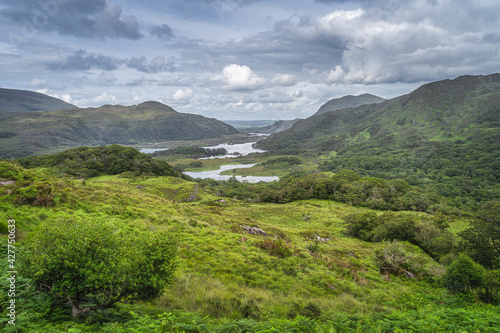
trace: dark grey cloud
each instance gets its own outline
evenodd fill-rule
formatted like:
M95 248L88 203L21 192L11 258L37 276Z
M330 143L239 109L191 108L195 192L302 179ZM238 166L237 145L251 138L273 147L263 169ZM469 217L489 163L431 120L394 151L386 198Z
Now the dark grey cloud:
M122 8L111 0L3 0L3 7L0 11L0 18L19 25L27 32L35 31L56 32L62 35L89 38L113 38L138 39L142 37L137 19L133 16L122 14Z
M287 73L291 71L296 72L306 68L313 69L329 70L333 64L340 63L346 47L343 36L319 29L314 18L305 16L277 22L271 30L226 43L205 48L200 44L190 46L186 45L185 57L201 68L213 67L213 61L220 61L219 68L231 63L246 65L254 69L259 68L273 72L273 76L277 73Z
M57 62L51 62L46 64L47 68L56 71L62 70L63 71L83 71L93 69L99 69L109 71L116 70L121 62L120 60L107 56L100 54L90 54L83 50L78 50L73 54L66 57L63 61Z
M161 40L164 41L168 41L175 37L175 35L172 29L169 25L165 24L161 24L163 25L157 25L150 28L150 31L151 35L155 36Z

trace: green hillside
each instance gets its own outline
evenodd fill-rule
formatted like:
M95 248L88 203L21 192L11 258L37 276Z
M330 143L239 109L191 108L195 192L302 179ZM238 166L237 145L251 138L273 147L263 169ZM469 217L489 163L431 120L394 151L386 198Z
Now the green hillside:
M133 145L173 140L195 140L218 137L238 133L236 129L218 120L197 115L180 113L165 105L157 102L147 102L132 106L106 105L96 108L83 108L45 112L13 113L0 113L0 157L7 158L20 157L42 152L80 146L93 146L115 144Z
M387 179L402 178L415 185L434 184L439 192L464 203L470 200L482 202L500 197L500 73L486 76L463 76L453 80L447 80L426 84L409 94L377 104L329 112L300 121L287 131L275 134L257 143L260 148L288 154L308 153L317 155L322 154L324 158L319 169L327 171L338 171L345 168L353 170L360 174L370 175Z
M76 106L53 97L47 96L47 95L31 91L10 89L0 88L0 112L16 112L39 111L48 111L77 108Z
M28 159L42 161L41 167L26 170L11 162L0 162L0 226L4 241L15 239L16 260L13 264L19 273L16 277L16 327L8 326L7 268L2 269L0 310L2 324L11 331L146 332L380 332L407 331L430 332L469 331L494 332L500 328L498 309L498 271L480 269L473 265L468 275L477 273L486 279L465 292L446 287L447 266L468 265L467 257L458 257L457 238L463 230L492 216L494 222L499 205L486 208L483 215L462 217L436 215L420 212L384 212L331 200L315 199L297 200L284 204L249 202L222 195L219 190L171 175L159 176L151 172L154 162L128 148L115 146L106 151L92 148L73 150L50 157ZM101 304L104 308L84 312L76 319L71 318L71 296L47 292L49 286L35 282L45 271L31 275L33 265L46 265L44 269L64 272L52 283L74 283L79 289L96 268L97 279L113 274L121 278L120 271L98 266L78 271L78 265L89 265L88 256L113 255L96 261L118 266L126 257L132 264L141 259L144 251L152 251L147 239L154 233L152 240L175 240L176 263L173 278L163 291L147 301L131 304L125 300L109 307L99 301L111 296L105 293L110 286L105 282L79 300L84 307ZM60 240L86 226L93 227L66 245L59 264L54 256L33 263L25 250L35 254L33 245L50 232L60 235L36 251L56 250ZM100 170L98 177L76 180L82 161L88 161L84 168ZM343 183L357 181L352 173L343 172L330 180ZM309 185L298 186L302 180L291 177L285 183L300 191L309 191ZM429 255L429 248L440 251L441 263ZM77 257L78 244L87 244L83 256ZM129 153L142 162L125 164ZM150 270L160 266L152 266L137 277L144 279ZM6 225L8 220L15 220L15 231ZM142 296L129 293L129 301ZM328 179L331 175L318 175L316 179ZM106 230L106 234L97 234L91 230ZM160 260L155 252L150 260ZM125 292L134 286L125 284ZM137 258L128 256L136 250ZM254 232L257 228L266 234ZM123 270L134 268L124 265Z
M354 96L350 95L339 98L332 99L322 105L314 115L319 115L328 112L348 108L352 108L357 107L363 105L372 104L376 104L385 101L385 99L377 96L366 93L358 96Z

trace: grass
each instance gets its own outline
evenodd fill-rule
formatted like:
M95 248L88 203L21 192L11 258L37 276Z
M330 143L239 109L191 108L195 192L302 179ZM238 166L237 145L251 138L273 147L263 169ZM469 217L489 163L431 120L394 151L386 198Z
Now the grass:
M60 219L85 219L99 217L111 220L129 233L138 233L149 230L179 234L178 267L175 280L155 302L148 305L154 311L174 313L179 310L189 313L196 313L226 322L230 320L284 320L309 309L319 309L324 319L355 315L365 317L426 309L433 311L450 298L439 285L440 266L414 245L406 243L405 248L419 256L425 264L420 278L414 279L380 273L374 261L374 253L382 244L364 242L344 235L342 218L349 213L368 209L325 200L296 201L285 205L260 203L248 203L226 198L227 204L217 202L220 198L195 183L172 177L149 177L127 178L116 176L105 176L89 179L85 183L35 172L37 177L45 178L52 186L56 204L52 207L14 206L8 193L1 201L0 220L15 219L19 229L18 236L22 244L37 225ZM267 242L279 242L286 251L283 256L274 254L260 245L267 237L248 234L240 225L262 228L268 235ZM468 222L464 218L451 223L455 231L461 230ZM197 196L194 202L185 201L191 194ZM317 241L316 236L330 239L324 242Z

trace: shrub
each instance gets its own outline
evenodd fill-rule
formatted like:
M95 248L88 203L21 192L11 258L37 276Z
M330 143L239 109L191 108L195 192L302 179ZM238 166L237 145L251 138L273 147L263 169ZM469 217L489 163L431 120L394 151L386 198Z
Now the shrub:
M195 161L188 164L190 165L188 166L196 168L200 168L204 166L203 162L199 161Z
M496 304L500 303L500 270L494 270L486 271L484 283L485 288L483 296L483 300L489 303L494 303Z
M383 244L383 249L375 251L375 259L376 263L379 268L380 272L384 273L385 272L393 274L405 274L408 276L413 277L412 271L413 272L417 271L420 268L418 263L413 260L415 256L411 254L407 254L400 242L395 240L393 241L388 241Z
M261 312L256 303L251 299L242 304L241 309L240 309L242 316L246 318L259 319L261 315Z
M380 218L381 222L379 226L377 226L374 232L374 240L391 240L395 239L405 241L413 241L415 237L417 230L417 226L415 222L412 217L406 216L396 216L394 214L384 213Z
M465 254L460 254L459 257L448 266L447 270L443 277L443 284L452 294L469 293L476 289L484 286L485 269L480 265L476 263Z
M292 250L290 248L285 242L280 239L274 240L274 241L268 238L264 239L266 240L256 242L255 244L256 246L265 250L271 255L277 256L282 258L290 256L292 254Z
M347 215L344 219L346 226L346 234L350 236L359 238L366 241L371 241L373 238L373 231L379 222L378 215L374 212L369 211L364 213L352 213Z
M117 232L112 225L98 221L66 221L43 224L25 246L25 251L20 261L22 274L31 280L36 290L58 295L68 301L73 307L72 318L97 309L108 308L120 301L150 300L158 296L166 284L171 281L175 265L176 243L173 237L159 233L153 233L141 237L125 236Z
M308 303L308 304L299 310L299 314L305 317L313 318L317 318L320 317L322 312L319 306L311 302Z

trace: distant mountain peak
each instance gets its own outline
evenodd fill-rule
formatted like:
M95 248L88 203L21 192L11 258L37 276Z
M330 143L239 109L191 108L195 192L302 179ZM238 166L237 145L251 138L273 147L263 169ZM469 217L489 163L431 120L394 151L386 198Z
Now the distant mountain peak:
M15 112L45 111L61 110L74 109L79 107L56 98L41 93L25 90L0 88L0 111Z
M385 99L368 93L365 93L357 96L349 95L338 98L332 99L322 105L314 115L319 115L328 112L348 108L357 107L363 105L379 103L385 101Z
M139 110L152 110L170 113L180 113L175 110L169 106L157 101L147 101L137 105L136 108Z

